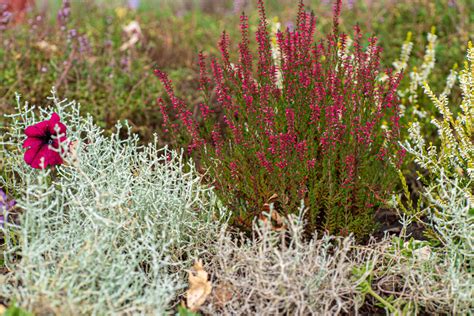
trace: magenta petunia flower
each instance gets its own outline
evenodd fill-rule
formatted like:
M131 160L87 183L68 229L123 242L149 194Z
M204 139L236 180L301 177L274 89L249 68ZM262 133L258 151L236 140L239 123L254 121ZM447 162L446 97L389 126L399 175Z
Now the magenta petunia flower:
M59 152L58 153L59 143L66 142L66 126L60 122L60 118L57 113L53 113L50 119L49 119L28 127L24 131L27 137L23 144L23 148L28 148L24 155L24 159L27 164L36 169L43 169L50 165L58 165L64 163Z

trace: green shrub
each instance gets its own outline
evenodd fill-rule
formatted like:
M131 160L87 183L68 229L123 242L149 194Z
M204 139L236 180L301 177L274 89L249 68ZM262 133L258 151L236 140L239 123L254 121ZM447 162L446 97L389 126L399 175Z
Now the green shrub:
M315 16L306 13L301 2L296 31L277 32L278 50L272 49L263 4L260 0L260 23L256 34L258 46L255 64L249 45L249 27L246 16L241 17L242 40L239 45L239 61L232 63L229 54L229 40L225 32L220 42L221 60L211 59L212 80L208 77L205 58L200 54L201 86L205 101L199 105L201 112L199 120L195 119L189 107L176 96L167 75L159 70L155 71L169 96L171 106L159 100L166 128L174 135L186 135L188 150L198 152L201 163L208 169L222 200L234 210L233 223L245 230L250 228L253 218L261 213L270 201L278 204L277 209L283 216L294 212L302 199L310 210L307 214L308 232L318 229L340 234L353 232L360 238L374 230L373 213L389 198L396 174L392 164L402 161L403 152L399 152L398 100L396 94L398 79L387 71L388 79L384 82L378 82L380 50L375 38L369 38L368 48L364 49L359 28L355 28L354 41L351 48L346 35L338 32L338 18L340 7L336 7L334 31L319 43L314 40ZM217 100L210 98L215 94Z

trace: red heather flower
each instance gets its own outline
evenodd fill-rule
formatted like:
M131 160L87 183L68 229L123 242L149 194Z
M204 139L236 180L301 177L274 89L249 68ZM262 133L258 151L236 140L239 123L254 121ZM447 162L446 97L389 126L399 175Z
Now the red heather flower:
M25 129L25 133L27 137L23 144L23 148L28 148L24 155L25 162L32 167L38 169L43 169L50 165L58 165L64 163L59 152L59 143L63 143L67 140L66 135L66 126L60 122L60 118L57 113L53 113L50 119L40 122Z

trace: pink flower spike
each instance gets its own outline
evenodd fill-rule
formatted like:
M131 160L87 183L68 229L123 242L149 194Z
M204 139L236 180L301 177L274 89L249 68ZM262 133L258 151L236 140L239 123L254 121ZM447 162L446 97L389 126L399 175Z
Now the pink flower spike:
M27 127L24 132L27 137L23 143L22 147L27 149L24 155L25 162L33 168L38 169L43 169L48 166L59 165L63 163L63 161L59 152L59 144L66 141L66 127L60 120L58 113L53 113L50 119L43 121L31 126Z

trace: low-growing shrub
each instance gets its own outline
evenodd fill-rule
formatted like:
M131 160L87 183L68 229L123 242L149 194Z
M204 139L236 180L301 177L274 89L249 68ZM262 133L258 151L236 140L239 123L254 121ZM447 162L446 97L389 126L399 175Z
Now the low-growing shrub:
M444 93L437 97L425 81L424 86L425 92L430 98L439 113L432 113L431 122L437 131L440 143L439 148L431 143L427 144L421 132L422 125L418 122L413 122L409 129L409 138L404 144L405 149L414 157L415 163L425 171L422 179L426 186L424 193L433 196L440 203L427 205L444 207L446 204L439 200L444 189L438 185L446 179L451 179L464 193L465 198L472 203L474 202L473 192L474 186L474 113L473 101L474 79L474 50L470 42L465 67L459 74L460 87L462 91L462 100L458 109L450 109L448 96ZM453 111L454 110L459 113L454 116Z
M384 260L380 260L374 268L373 275L380 295L388 298L393 306L402 309L408 309L409 314L417 314L423 311L428 314L449 315L469 315L474 307L474 293L472 289L474 278L472 272L473 259L474 233L473 206L467 197L465 188L460 183L441 174L438 178L423 195L426 200L432 205L427 209L429 221L425 224L436 233L438 239L430 242L412 240L407 242L403 239L395 239L391 246L391 251L386 251ZM410 216L416 218L417 213Z
M405 234L413 218L402 216L402 233L398 236L384 238L377 241L372 239L365 245L358 244L353 237L338 237L327 235L313 235L311 239L306 238L303 217L299 212L299 216L291 215L282 221L284 228L277 230L266 221L255 222L252 237L238 237L228 232L221 232L217 242L220 251L215 254L210 261L205 263L205 269L211 274L212 292L200 310L207 314L256 314L260 315L293 314L343 315L350 314L382 314L383 310L391 315L444 314L468 314L472 307L472 277L467 266L452 257L453 252L443 245L437 246L427 241L414 240ZM453 205L458 212L466 212L465 205Z
M136 135L131 135L128 126L117 125L117 131L108 137L93 122L91 117L79 117L79 107L76 103L58 99L53 92L51 108L39 108L40 116L35 115L34 107L22 107L18 96L18 114L9 115L10 128L5 135L2 152L8 177L1 175L1 185L16 193L21 216L14 221L8 222L3 230L7 248L3 255L9 272L0 286L0 295L33 312L62 315L162 314L171 309L186 286L184 269L197 257L213 251L210 246L221 228L224 212L216 203L216 198L211 189L203 185L191 162L185 163L181 154L164 148L160 150L155 143L140 146ZM63 144L68 152L62 165L41 170L33 169L23 161L23 132L26 127L50 117L52 112L58 113L67 128L68 141ZM19 236L18 243L11 239L12 231Z
M285 230L276 232L271 225L255 223L252 238L236 238L230 234L221 234L218 243L220 250L206 266L213 276L213 291L208 301L202 309L207 314L246 315L250 314L267 315L284 315L288 314L305 315L336 315L357 313L363 306L363 295L358 289L359 279L354 276L353 272L357 267L373 264L383 257L380 251L376 251L385 241L371 248L358 248L353 237L338 237L314 234L311 239L307 240L302 218L291 214L285 222Z
M309 208L307 215L308 231L316 229L345 234L350 231L361 237L374 230L373 212L385 203L394 184L395 174L392 164L398 164L404 156L397 143L399 134L399 103L396 92L399 77L386 70L387 81L376 80L382 74L379 63L381 50L375 37L370 37L367 44L363 43L360 31L356 26L351 46L347 35L339 33L338 27L341 2L336 2L333 33L315 43L315 16L306 12L301 1L295 30L278 31L276 38L277 45L271 43L263 3L259 0L260 22L256 35L258 47L256 62L249 47L249 26L245 14L241 19L242 40L239 45L239 60L231 62L228 36L224 33L219 43L221 58L210 61L211 79L208 73L205 56L200 55L201 77L200 82L205 102L200 104L200 118L196 119L183 101L176 96L167 75L158 69L156 73L168 94L171 106L160 98L159 103L167 128L174 135L184 135L189 150L198 154L201 163L208 169L221 199L234 210L232 223L244 229L249 229L253 219L272 202L283 216L294 212L302 199Z
M427 262L422 263L411 261L400 262L387 270L387 278L403 275L406 279L397 285L407 288L407 294L401 298L415 306L423 306L426 310L437 313L460 314L469 314L473 310L474 294L472 287L474 280L472 273L472 267L474 263L474 149L474 104L473 100L474 82L474 47L469 43L465 65L458 77L462 94L460 109L450 109L447 95L443 93L438 97L432 92L429 86L425 83L425 91L442 116L436 119L433 112L432 122L438 133L440 144L439 148L432 144L427 145L421 133L420 123L414 122L409 130L410 138L403 145L422 171L418 173L424 186L420 192L421 198L419 206L416 210L412 205L400 204L403 212L419 219L421 215L427 215L425 225L431 229L432 235L441 245L433 249L434 253ZM452 110L458 110L458 114L454 115Z

